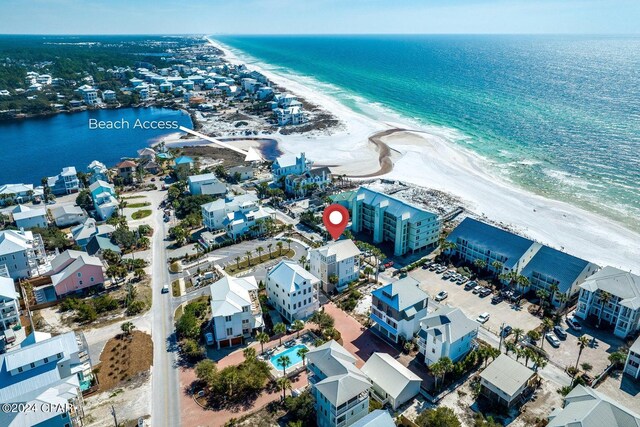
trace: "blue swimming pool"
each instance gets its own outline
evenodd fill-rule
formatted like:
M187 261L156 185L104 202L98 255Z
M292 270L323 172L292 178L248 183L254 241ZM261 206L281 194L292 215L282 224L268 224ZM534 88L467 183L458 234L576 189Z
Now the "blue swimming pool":
M302 358L297 355L298 350L302 348L308 348L304 345L300 344L284 350L276 354L270 358L270 362L276 369L281 370L283 367L278 363L278 359L282 356L288 356L291 363L286 368L293 366L302 361Z

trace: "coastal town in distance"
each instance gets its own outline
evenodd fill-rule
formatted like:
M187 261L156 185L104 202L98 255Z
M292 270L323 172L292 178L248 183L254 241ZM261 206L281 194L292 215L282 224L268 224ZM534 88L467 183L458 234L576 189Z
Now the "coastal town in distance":
M375 120L246 57L214 36L26 36L0 35L0 145L15 151L4 165L0 185L0 427L215 426L425 427L640 426L640 243L637 232L599 214L495 181L477 171L470 153L448 147L443 138L395 121ZM95 151L68 144L57 150L55 136L44 135L38 144L15 140L32 122L94 145ZM336 239L325 225L330 212L347 212Z

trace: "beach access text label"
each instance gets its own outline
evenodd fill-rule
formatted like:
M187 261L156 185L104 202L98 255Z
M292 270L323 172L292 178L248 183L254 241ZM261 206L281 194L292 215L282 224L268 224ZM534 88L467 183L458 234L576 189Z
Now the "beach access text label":
M162 130L167 129L179 129L179 125L178 121L159 121L151 120L145 121L137 119L132 123L131 121L124 119L112 121L106 121L90 118L88 122L88 126L90 130L123 130L134 129L153 130L158 129Z

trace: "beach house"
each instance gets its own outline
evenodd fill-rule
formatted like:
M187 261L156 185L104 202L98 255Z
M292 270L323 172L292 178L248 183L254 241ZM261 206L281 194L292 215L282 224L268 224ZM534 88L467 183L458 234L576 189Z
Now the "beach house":
M296 197L303 197L313 190L324 190L327 185L331 183L331 170L327 167L322 167L309 170L299 175L289 174L285 179L285 192Z
M352 427L395 427L396 423L388 411L383 409L379 409L372 411L368 414L354 423L353 422Z
M30 231L18 230L4 230L0 232L0 270L6 270L12 279L28 278L39 274L39 267L45 260L45 248L41 236Z
M335 341L331 340L316 348L309 351L306 356L308 380L315 401L316 423L318 427L335 427L350 426L367 415L369 411L369 390L372 384L367 377L356 365L357 359L343 347Z
M109 224L105 224L97 225L96 220L92 218L87 218L85 222L71 229L71 233L76 244L84 249L93 236L110 237L115 230L115 227Z
M20 323L20 315L19 294L16 290L14 280L8 277L0 276L0 332L10 328L15 325Z
M31 184L7 184L3 185L0 185L0 206L4 206L8 203L26 203L37 197L42 197L43 193L42 188L36 188Z
M116 165L116 176L120 179L122 183L127 184L131 184L134 180L136 175L136 171L137 165L134 161L130 160L124 160Z
M454 362L461 360L477 345L477 339L479 324L473 320L469 319L460 309L446 306L441 306L420 320L420 330L418 334L418 345L419 353L423 356L425 365L430 366L444 357L448 357Z
M236 239L246 234L256 234L263 231L267 221L275 220L275 212L270 208L261 206L256 195L248 192L247 194L236 196L229 194L225 198L216 200L201 206L201 210L203 219L203 225L210 231L225 229L230 238Z
M319 307L318 291L320 280L310 273L297 263L286 259L281 261L267 273L266 282L267 297L275 309L289 322L304 319L313 314Z
M383 405L389 405L394 412L403 404L419 394L422 380L415 374L390 355L386 353L374 352L366 362L362 368L362 372L368 377L372 384L370 392L370 396Z
M292 125L297 125L306 122L306 116L301 106L291 106L293 107L279 108L273 110L276 121L279 126Z
M407 277L372 291L372 298L370 318L372 322L371 330L394 343L398 343L400 339L411 340L420 329L420 320L426 316L429 296L419 288L419 282L411 277Z
M51 210L51 215L56 225L57 226L62 228L82 223L87 219L87 215L85 211L80 207L75 205L62 205L64 206L59 206Z
M116 92L112 90L106 90L102 92L102 97L103 101L108 103L111 102L115 102L116 100Z
M88 254L96 256L103 259L104 252L108 250L116 254L121 254L121 250L120 247L113 243L109 237L94 235L89 240L87 244L85 249Z
M219 180L214 173L208 173L204 174L189 176L187 179L190 193L194 195L212 195L219 196L227 193L227 186Z
M330 294L336 291L340 292L344 291L349 283L353 282L359 278L360 268L360 263L359 259L361 252L353 242L349 239L330 242L320 248L314 248L309 251L310 267L310 272L315 276L320 279L322 288L324 292Z
M624 373L629 375L637 380L640 378L640 338L637 338L629 349L625 363L624 369Z
M487 366L480 374L481 395L495 404L509 408L520 405L523 402L522 398L526 391L534 386L537 377L533 370L528 368L505 354L500 354L496 359Z
M91 184L99 180L106 182L110 182L108 170L104 164L94 159L87 167L87 171L90 175L89 179L89 183Z
M188 176L190 171L194 168L195 163L194 163L193 159L187 156L182 156L174 159L174 169L179 179L184 179Z
M98 180L91 184L89 188L93 202L94 208L98 217L102 220L105 220L109 218L116 212L119 207L119 203L116 197L115 187L111 184L104 181Z
M12 214L14 222L19 229L28 229L37 227L44 228L48 227L48 220L46 208L30 208L24 205L18 205L12 209Z
M613 267L607 266L588 278L581 284L577 308L574 314L583 319L592 321L597 325L606 324L613 328L614 335L624 338L640 330L640 276Z
M87 344L83 336L70 331L54 337L47 333L33 332L21 343L19 348L0 355L0 402L7 404L22 404L34 410L22 411L0 411L0 425L5 427L44 426L60 427L79 426L83 425L84 412L82 392L89 388L93 377L92 367Z
M149 161L155 160L156 155L156 151L150 147L146 147L137 151L139 159L144 162Z
M74 91L81 96L84 103L89 106L94 106L100 102L97 89L89 85L85 84Z
M261 306L258 297L258 285L254 276L240 278L225 276L209 286L211 313L210 328L213 333L217 348L229 347L243 344L245 339L249 337L257 329L262 330L264 323L262 316Z
M248 179L252 179L254 176L254 169L252 166L248 166L238 165L227 169L227 174L237 181L243 181Z
M374 244L389 242L393 244L393 254L399 256L432 247L438 242L441 230L441 219L435 214L401 200L365 187L360 187L353 202L352 216L352 230L357 233L362 232L371 235Z
M64 195L78 192L80 183L77 177L77 173L75 167L71 166L69 167L64 167L60 174L47 178L47 184L52 194L57 195Z
M565 397L563 407L554 409L548 416L548 427L600 426L636 426L640 425L640 415L632 411L604 394L593 389L579 384L574 387Z
M54 258L51 262L51 270L47 273L51 278L52 285L58 297L94 286L104 284L104 267L100 259L85 252L73 250L67 250Z
M279 157L273 162L272 167L273 180L276 182L284 181L287 175L300 175L311 170L312 162L306 159L305 153L304 152L297 156L290 154L286 154Z

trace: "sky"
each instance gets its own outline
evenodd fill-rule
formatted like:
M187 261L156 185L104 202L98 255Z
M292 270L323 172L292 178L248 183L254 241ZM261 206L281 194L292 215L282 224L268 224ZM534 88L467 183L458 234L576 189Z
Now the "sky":
M0 0L0 34L345 34L420 33L451 34L455 33L474 34L537 34L542 33L565 34L640 34L640 0L187 0Z

